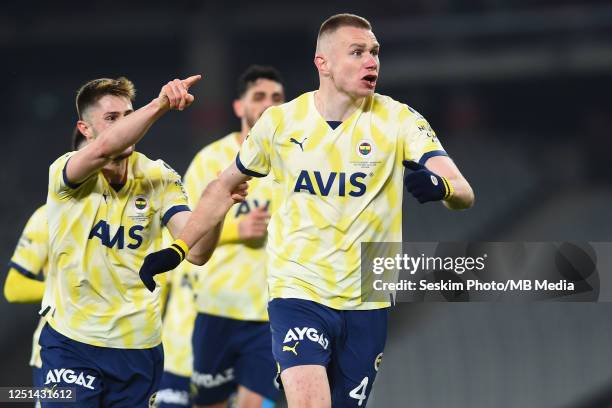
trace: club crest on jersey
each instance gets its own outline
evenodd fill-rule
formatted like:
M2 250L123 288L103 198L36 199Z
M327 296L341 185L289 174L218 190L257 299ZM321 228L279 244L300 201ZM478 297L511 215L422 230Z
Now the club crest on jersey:
M370 140L365 139L360 141L359 142L356 147L356 152L359 157L364 158L369 158L373 156L374 151L375 147L373 142Z
M146 210L148 205L148 202L144 196L140 195L139 195L135 197L134 202L134 206L138 211L142 212Z
M157 394L159 393L155 392L150 396L148 403L148 407L150 408L154 408L156 406Z
M146 196L138 194L134 197L132 201L128 206L128 217L137 223L146 223L149 219L149 215L150 203Z
M376 357L374 363L374 367L376 371L378 371L382 361L383 354L381 351Z

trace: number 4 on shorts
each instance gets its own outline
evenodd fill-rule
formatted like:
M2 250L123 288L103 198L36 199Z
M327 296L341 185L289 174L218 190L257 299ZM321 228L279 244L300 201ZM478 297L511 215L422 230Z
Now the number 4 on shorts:
M363 402L367 397L366 396L366 391L369 380L369 378L368 377L364 377L360 384L357 387L350 391L349 396L358 400L358 406L362 406Z

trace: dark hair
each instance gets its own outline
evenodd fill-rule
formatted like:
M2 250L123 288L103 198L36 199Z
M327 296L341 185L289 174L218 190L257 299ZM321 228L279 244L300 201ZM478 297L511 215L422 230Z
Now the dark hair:
M87 140L85 136L81 133L77 126L75 127L72 134L71 141L71 146L73 151L79 150Z
M237 84L237 95L240 99L254 83L259 79L267 79L283 85L283 80L278 70L271 66L251 65L239 77Z
M372 30L372 26L368 20L362 17L353 14L347 13L343 13L341 14L337 14L330 17L323 22L319 30L318 36L318 40L323 34L332 33L341 27L347 26L365 29Z
M77 92L76 101L76 107L79 119L81 119L86 109L97 102L102 97L106 95L112 95L125 97L132 101L134 100L136 93L134 85L130 80L124 77L114 79L103 78L92 80L83 85Z

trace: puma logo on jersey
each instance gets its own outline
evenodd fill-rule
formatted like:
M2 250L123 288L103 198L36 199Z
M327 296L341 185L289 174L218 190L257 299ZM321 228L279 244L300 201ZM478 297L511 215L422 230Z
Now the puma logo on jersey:
M295 341L301 341L307 339L314 342L319 344L325 349L327 349L329 345L329 340L325 337L323 333L319 334L317 329L306 327L300 328L296 327L288 330L284 339L283 343L289 343ZM283 345L283 351L285 351L284 347L287 347ZM297 344L292 347L296 348Z
M282 351L290 351L295 355L297 356L297 353L296 348L299 344L299 340L298 343L297 341L293 347L292 347L284 345Z
M294 138L290 138L290 142L295 144L299 146L302 151L304 151L303 144L306 140L308 138L304 138L301 143Z
M93 382L97 378L90 375L86 375L82 372L77 373L73 370L69 369L61 368L59 369L52 369L47 372L44 385L47 385L53 383L58 383L62 382L68 384L74 384L82 386L89 389L94 390Z

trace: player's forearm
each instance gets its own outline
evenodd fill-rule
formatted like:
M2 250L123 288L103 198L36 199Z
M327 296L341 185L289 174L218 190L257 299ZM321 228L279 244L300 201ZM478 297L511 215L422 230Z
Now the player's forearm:
M164 113L168 111L168 105L160 103L159 98L156 98L148 104L135 111L131 114L118 121L99 135L99 154L104 158L111 159L125 151L129 147L140 141L149 129Z
M226 214L234 203L231 197L231 191L217 180L215 180L208 185L201 196L197 206L191 215L185 227L179 235L179 239L183 240L189 248L194 247L205 235L210 233L214 228L218 228L221 224Z
M448 181L452 185L453 191L452 196L442 202L448 208L454 210L459 210L471 208L475 199L473 190L467 181L462 177L457 177L453 178L449 178Z
M223 228L223 221L213 227L212 230L205 234L190 250L187 259L189 262L197 265L203 265L209 260L219 242L220 235Z
M15 269L11 268L6 279L4 289L4 295L7 301L11 303L34 303L39 302L42 300L44 292L44 282L39 281L24 276Z

